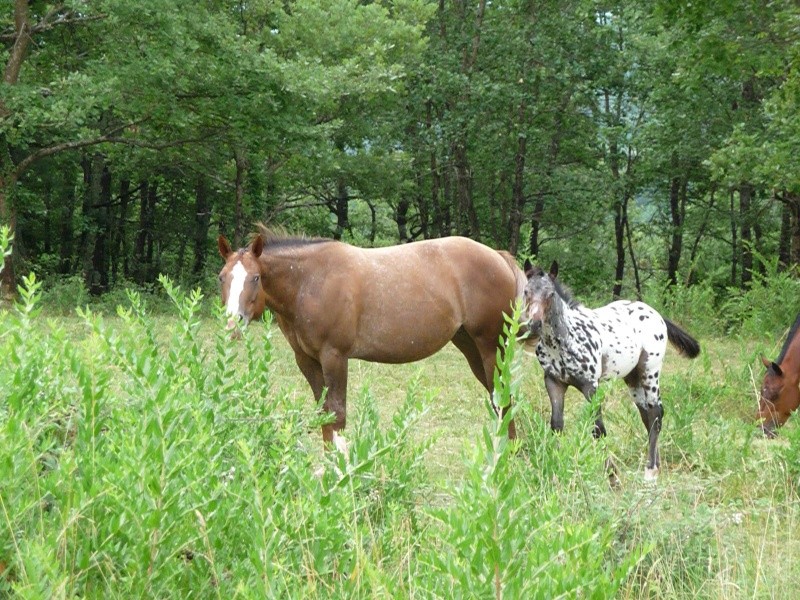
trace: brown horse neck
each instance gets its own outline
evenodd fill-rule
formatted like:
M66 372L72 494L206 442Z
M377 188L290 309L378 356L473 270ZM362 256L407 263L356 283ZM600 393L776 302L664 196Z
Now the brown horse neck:
M262 288L266 295L266 306L272 311L285 318L290 320L294 319L294 312L297 293L304 279L310 276L313 269L312 256L328 245L318 243L270 249L267 245L259 258Z
M787 381L796 385L800 379L800 334L797 333L786 348L784 355L779 365Z

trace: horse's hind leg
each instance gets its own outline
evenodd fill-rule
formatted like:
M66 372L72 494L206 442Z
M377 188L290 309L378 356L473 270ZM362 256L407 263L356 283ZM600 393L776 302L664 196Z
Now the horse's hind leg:
M641 406L637 404L642 420L648 431L649 441L647 465L645 472L645 478L649 480L656 479L660 465L660 458L657 446L658 439L660 432L664 413L663 406L660 402L658 404L647 406Z
M657 445L662 423L664 412L660 397L658 375L658 370L647 370L638 367L625 378L641 416L648 433L648 451L645 475L645 480L653 480L657 478L660 465L660 458Z
M497 346L496 342L490 346L488 342L479 345L462 326L456 333L451 341L464 355L475 377L484 387L490 395L490 401L496 412L499 408L494 405L492 395L494 370L496 365L495 354ZM516 438L515 425L513 419L509 422L508 435L510 439ZM511 406L506 406L500 411L503 417L510 410Z

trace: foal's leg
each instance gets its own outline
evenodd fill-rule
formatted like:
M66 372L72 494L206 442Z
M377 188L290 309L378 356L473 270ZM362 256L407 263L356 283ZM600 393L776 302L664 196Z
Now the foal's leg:
M594 426L593 435L595 439L606 436L606 431L602 417L602 409L598 402L596 413L595 428ZM588 381L577 387L583 394L588 402L592 402L597 389L597 384L594 382Z
M653 480L657 478L660 465L660 458L657 445L662 423L664 412L660 397L658 375L657 371L641 373L643 372L636 370L625 378L638 409L643 422L648 432L648 452L645 473L645 480Z
M568 385L565 383L549 375L545 374L545 387L549 397L551 406L551 429L556 432L562 432L564 425L564 420L563 416L564 410L564 398Z

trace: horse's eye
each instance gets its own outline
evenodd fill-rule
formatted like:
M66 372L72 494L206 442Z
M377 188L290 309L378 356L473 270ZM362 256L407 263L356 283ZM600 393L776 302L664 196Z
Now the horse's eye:
M260 278L260 275L255 275L252 280L254 282L258 282Z
M224 276L220 274L218 277L218 279L220 282L221 284L224 280Z

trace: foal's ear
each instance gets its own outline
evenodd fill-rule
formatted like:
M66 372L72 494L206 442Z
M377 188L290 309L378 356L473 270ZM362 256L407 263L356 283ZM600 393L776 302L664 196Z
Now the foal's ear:
M219 235L218 240L218 246L219 252L223 259L227 259L232 253L231 247L227 239L223 235Z
M772 371L773 370L778 376L783 377L783 372L781 368L777 363L773 362L771 364Z
M251 247L251 251L255 258L259 258L263 251L264 243L262 236L260 234L255 237L252 243Z
M526 277L530 278L533 272L533 266L529 258L526 258L524 262L524 272L526 276Z
M549 274L553 279L557 278L558 274L558 268L559 270L558 264L556 260L554 260L551 265L550 268Z

